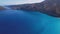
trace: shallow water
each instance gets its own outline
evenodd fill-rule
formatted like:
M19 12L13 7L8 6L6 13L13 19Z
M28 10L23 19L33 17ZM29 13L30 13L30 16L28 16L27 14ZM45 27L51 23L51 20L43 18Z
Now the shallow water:
M60 34L60 18L57 18L46 15L39 12L35 12L31 11L30 13L30 11L16 10L1 10L0 13L0 34Z

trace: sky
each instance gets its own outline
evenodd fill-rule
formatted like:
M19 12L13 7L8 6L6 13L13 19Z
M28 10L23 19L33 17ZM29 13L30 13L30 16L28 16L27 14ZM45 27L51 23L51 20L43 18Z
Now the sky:
M0 0L0 5L10 5L21 4L32 3L36 3L44 1L45 0Z

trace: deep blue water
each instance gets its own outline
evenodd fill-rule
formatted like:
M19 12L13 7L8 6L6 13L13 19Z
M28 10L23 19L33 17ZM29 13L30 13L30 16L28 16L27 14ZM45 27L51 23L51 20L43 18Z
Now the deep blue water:
M16 10L1 10L0 13L0 34L60 34L60 18L52 17L45 14L43 14L39 12L35 12L31 11L30 13L30 11Z

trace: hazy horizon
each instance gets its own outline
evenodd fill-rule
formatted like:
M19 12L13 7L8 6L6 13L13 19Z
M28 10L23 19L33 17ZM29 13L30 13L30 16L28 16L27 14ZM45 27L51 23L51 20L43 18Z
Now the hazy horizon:
M6 1L8 0L0 0L0 5L11 5L20 4L31 3L38 3L43 1L45 0L12 0L14 1L10 0Z

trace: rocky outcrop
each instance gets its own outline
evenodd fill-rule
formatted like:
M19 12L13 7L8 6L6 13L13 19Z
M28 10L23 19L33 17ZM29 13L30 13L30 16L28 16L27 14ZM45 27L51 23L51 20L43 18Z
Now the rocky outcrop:
M60 17L60 3L59 5L60 1L60 0L46 0L40 3L27 4L18 5L14 5L8 6L11 8L15 10L27 10L36 11L40 11L42 13L52 16L56 17Z
M4 10L7 9L2 6L0 6L0 10Z

